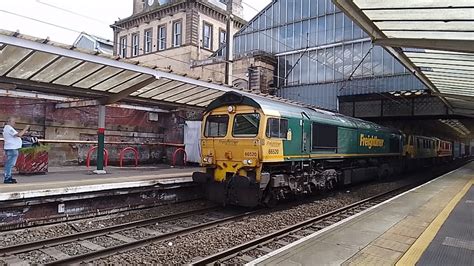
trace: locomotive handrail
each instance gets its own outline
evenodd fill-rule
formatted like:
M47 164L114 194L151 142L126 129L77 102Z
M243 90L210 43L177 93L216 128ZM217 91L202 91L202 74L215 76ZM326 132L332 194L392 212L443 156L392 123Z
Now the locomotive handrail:
M172 166L174 167L176 163L176 156L178 153L178 152L182 151L184 155L183 163L185 167L187 163L187 154L185 150L186 149L180 148L179 148L175 150L172 157L173 157L172 160Z
M139 154L138 150L135 148L131 147L127 147L123 149L120 152L119 158L120 162L120 167L123 167L123 158L125 154L126 151L132 151L134 153L135 159L135 167L137 167L138 166Z
M88 151L86 161L86 165L88 169L90 166L90 158L93 151L97 149L97 146L92 146ZM104 148L104 166L106 167L108 166L109 154L108 150Z

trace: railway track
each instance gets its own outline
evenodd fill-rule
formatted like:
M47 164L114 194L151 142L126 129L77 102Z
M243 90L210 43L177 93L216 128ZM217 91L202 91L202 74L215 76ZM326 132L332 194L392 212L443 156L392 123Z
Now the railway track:
M243 264L252 261L277 249L330 226L340 221L363 211L401 193L414 187L412 184L404 187L399 188L360 201L299 223L271 233L243 244L239 245L201 259L193 261L191 265Z
M193 234L223 225L228 228L227 225L261 213L275 212L289 208L285 205L271 210L265 209L244 212L240 211L229 213L218 207L207 208L193 211L179 213L168 216L137 221L90 231L81 232L70 235L24 244L2 248L0 248L0 262L7 261L8 257L15 257L24 262L28 262L44 264L69 264L94 261L153 243L161 243L166 245L175 241L177 237L186 236L192 240ZM204 258L190 259L194 265L217 264L242 264L253 260L308 235L312 234L340 221L361 212L394 196L419 185L431 179L429 178L368 198L279 230ZM38 262L26 259L22 255L34 251L41 252L50 256L50 260ZM65 254L60 247L69 244L73 244L86 248L88 252L78 252L74 254ZM109 238L120 242L108 246L92 243L91 239L97 237ZM131 229L135 229L147 232L148 236L134 238L127 236L124 232Z
M84 232L80 232L68 235L22 244L0 248L0 260L7 261L12 261L25 260L29 253L38 251L45 254L51 258L43 263L53 265L58 264L69 264L92 260L145 245L151 242L170 239L182 234L186 234L221 224L245 216L249 215L253 212L243 212L236 214L232 214L228 212L221 212L221 208L217 207L212 207L203 209L179 213L162 217L146 219ZM63 245L79 245L89 251L85 253L71 256L60 250ZM99 237L110 238L110 241L118 241L123 243L117 245L113 245L106 247L94 243L90 240ZM138 239L125 235L123 232L137 229L151 236ZM155 230L159 228L163 230Z

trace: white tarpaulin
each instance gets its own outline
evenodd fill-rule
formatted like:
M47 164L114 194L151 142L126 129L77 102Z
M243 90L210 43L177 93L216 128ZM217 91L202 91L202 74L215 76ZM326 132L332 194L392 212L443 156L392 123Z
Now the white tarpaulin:
M186 121L184 132L184 138L185 150L187 154L187 161L189 162L200 163L201 161L200 147L201 127L201 121Z

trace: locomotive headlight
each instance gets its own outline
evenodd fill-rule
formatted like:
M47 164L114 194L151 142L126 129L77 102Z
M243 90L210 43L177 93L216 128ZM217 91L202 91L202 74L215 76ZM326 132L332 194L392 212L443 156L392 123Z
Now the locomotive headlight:
M204 163L212 164L212 157L206 157L208 156L204 157L202 158L204 159L202 159Z
M243 164L248 165L250 165L254 162L251 160L243 160Z
M235 106L231 105L229 107L228 105L227 111L230 113L234 113L235 111Z

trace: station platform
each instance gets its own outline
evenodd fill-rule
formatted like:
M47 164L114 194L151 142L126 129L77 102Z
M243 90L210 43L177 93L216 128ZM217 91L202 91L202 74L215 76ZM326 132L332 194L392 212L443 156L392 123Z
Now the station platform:
M430 265L474 265L474 161L460 168L437 178L427 183L370 208L352 217L346 219L251 262L247 265Z
M107 174L96 175L92 172L93 168L88 168L84 166L64 167L50 167L48 173L44 175L13 175L18 182L17 184L8 184L0 183L0 201L13 200L73 194L88 192L94 192L107 190L146 187L161 184L168 184L188 182L192 181L191 174L196 171L200 171L199 167L178 167L174 168L164 165L157 166L125 167L106 167ZM0 172L4 173L1 167Z

